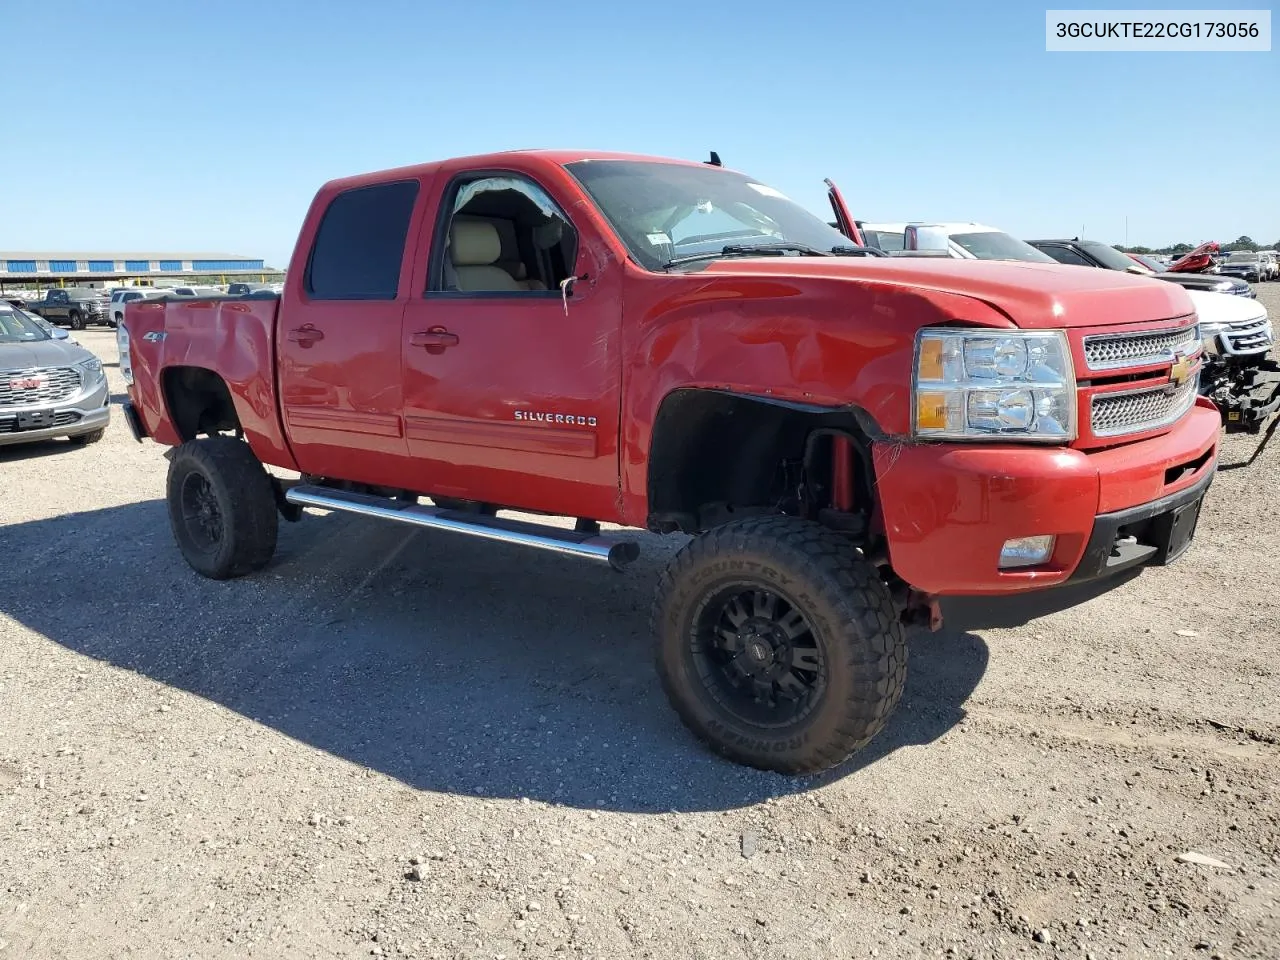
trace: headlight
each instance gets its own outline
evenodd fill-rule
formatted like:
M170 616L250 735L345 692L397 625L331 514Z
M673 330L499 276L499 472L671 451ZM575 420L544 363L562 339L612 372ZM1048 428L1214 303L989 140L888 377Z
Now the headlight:
M916 342L913 417L914 434L920 439L999 439L1065 442L1076 437L1076 397L1074 371L1064 331L1001 331L949 328L924 328L918 333Z
M86 387L93 386L105 379L102 362L96 357L92 357L76 365L82 372L83 381Z
M130 345L129 334L126 326L123 320L117 324L116 337L119 356L119 368L126 385L132 385L133 379L131 367Z

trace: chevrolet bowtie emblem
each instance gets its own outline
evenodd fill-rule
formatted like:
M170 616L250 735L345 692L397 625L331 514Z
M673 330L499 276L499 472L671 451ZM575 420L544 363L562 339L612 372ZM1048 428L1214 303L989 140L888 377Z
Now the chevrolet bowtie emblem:
M1184 385L1191 376L1195 365L1192 359L1185 355L1178 354L1176 357L1171 369L1171 380L1176 387L1180 387Z

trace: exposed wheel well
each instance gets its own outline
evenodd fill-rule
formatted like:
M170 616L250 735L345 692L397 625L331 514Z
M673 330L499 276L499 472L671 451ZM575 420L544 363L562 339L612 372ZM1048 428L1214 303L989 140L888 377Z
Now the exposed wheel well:
M184 442L194 439L202 434L211 435L233 430L237 436L241 435L241 426L229 391L221 376L203 367L167 367L163 373L162 384L167 407L176 430Z
M875 502L869 439L876 429L867 415L853 408L829 410L710 390L677 390L664 399L655 421L648 476L649 526L656 531L696 533L754 513L783 513L815 519L832 519L832 450L835 437L848 437L854 451L854 518L867 518Z

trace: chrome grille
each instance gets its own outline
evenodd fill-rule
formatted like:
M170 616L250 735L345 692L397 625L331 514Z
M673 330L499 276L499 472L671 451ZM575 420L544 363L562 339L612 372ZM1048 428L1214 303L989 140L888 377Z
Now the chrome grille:
M1250 354L1263 352L1271 346L1273 338L1269 319L1264 316L1251 321L1224 329L1222 335L1227 352L1231 354Z
M1092 371L1173 362L1178 352L1191 353L1199 346L1200 338L1198 327L1194 325L1171 329L1133 333L1093 335L1084 337L1084 351L1086 363Z
M1164 385L1132 391L1112 392L1093 395L1091 402L1091 424L1093 434L1098 437L1112 437L1143 432L1168 426L1175 422L1194 404L1199 384L1199 370L1183 384L1170 393Z
M0 408L14 406L31 406L54 403L70 397L79 391L82 383L80 373L74 367L51 367L0 371Z

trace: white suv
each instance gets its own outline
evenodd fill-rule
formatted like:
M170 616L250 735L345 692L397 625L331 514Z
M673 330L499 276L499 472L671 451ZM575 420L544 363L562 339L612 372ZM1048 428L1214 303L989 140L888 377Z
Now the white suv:
M164 295L167 291L155 288L118 288L112 291L107 322L110 327L115 327L123 321L127 303Z

